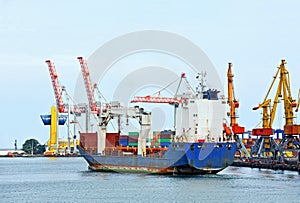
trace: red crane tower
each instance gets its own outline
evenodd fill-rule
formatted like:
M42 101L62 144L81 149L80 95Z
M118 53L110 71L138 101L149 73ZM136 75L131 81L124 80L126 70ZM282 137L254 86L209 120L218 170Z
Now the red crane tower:
M83 77L86 90L88 98L90 108L91 112L92 113L97 114L99 115L101 110L99 106L98 107L95 99L93 90L92 85L92 83L90 77L90 72L89 72L86 60L82 57L77 57L78 61L79 60L82 72ZM97 84L94 84L94 88L95 86Z
M57 74L55 65L53 64L55 63L50 60L46 60L45 62L46 62L48 66L54 92L56 101L57 107L59 113L68 113L69 109L66 107L69 107L65 105L63 97L63 93L68 94L66 93L66 89L64 86L60 86L58 78L58 74ZM74 113L79 115L85 111L83 108L77 108L76 105L74 107L70 108L70 113ZM69 94L68 97L70 98Z
M51 79L54 91L57 107L58 111L61 113L67 113L67 109L65 109L65 106L62 97L62 93L64 89L64 87L59 85L58 75L56 71L56 69L54 64L51 60L47 60L44 62L46 62L48 66Z

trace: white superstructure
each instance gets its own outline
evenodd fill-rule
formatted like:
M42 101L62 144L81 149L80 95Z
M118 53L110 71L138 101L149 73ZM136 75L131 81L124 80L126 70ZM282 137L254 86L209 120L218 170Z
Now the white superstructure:
M211 141L223 141L223 121L225 109L226 102L224 98L218 98L218 90L208 90L203 92L194 94L191 92L180 96L187 98L184 102L180 104L175 108L176 118L175 122L177 139L182 141L193 142L200 140Z

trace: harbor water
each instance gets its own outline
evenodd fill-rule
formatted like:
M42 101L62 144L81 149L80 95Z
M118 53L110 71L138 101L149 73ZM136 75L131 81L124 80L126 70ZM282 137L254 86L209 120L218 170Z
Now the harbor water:
M300 202L300 176L297 172L279 171L246 168L230 167L216 175L184 176L165 176L138 174L106 173L89 172L86 163L82 157L70 158L51 158L41 157L39 158L0 158L0 202L114 202L220 202Z

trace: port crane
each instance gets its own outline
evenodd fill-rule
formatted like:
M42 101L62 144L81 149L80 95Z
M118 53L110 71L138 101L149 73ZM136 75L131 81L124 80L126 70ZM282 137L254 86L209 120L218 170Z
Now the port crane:
M106 106L106 108L101 109L101 104L97 104L94 94L94 91L97 87L98 89L97 84L92 84L90 76L90 72L89 72L87 63L85 59L80 56L76 58L79 60L79 61L83 78L87 95L89 105L89 109L90 113L98 115L97 116L98 124L99 128L98 129L98 134L97 153L103 154L104 153L106 138L107 126L109 122L112 119L113 115L106 109L110 109L111 106ZM85 125L89 126L89 122ZM89 115L86 116L89 117Z
M92 85L90 74L86 60L82 57L77 57L80 63L82 73L88 99L89 103L89 107L92 114L97 114L98 124L99 128L98 129L98 142L97 146L98 146L97 152L104 155L105 149L107 126L111 119L118 117L118 123L120 123L120 117L124 116L127 118L131 118L138 119L139 123L141 127L138 140L138 155L142 156L146 156L146 138L150 132L151 126L151 113L145 112L143 108L139 108L138 106L132 107L126 107L122 106L119 102L112 102L102 105L96 102L94 94L96 91L100 95L102 95L96 83ZM120 125L118 131L120 132Z
M74 102L73 100L67 92L65 87L64 86L60 86L58 76L54 62L50 60L45 61L48 66L49 71L54 92L56 102L56 106L51 107L51 115L41 115L44 125L50 125L50 138L48 144L50 153L51 152L59 153L58 152L58 130L57 125L64 125L68 117L68 151L70 148L70 134L69 136L70 120L69 115L70 113L74 115L74 118L76 115L79 116L86 110L83 108L78 108L76 104L71 107L71 106L69 102L70 99ZM64 102L64 97L67 101L67 103ZM74 143L75 141L76 136L74 134ZM58 115L62 113L66 115ZM74 145L74 150L75 148L75 143ZM74 127L75 129L75 124Z
M288 70L284 67L286 63L283 59L279 68L280 70L280 77L283 78L282 91L281 97L283 95L284 105L285 120L284 131L285 137L281 140L280 145L283 149L292 150L298 150L297 153L299 158L300 148L300 141L298 137L296 137L300 135L300 125L294 124L294 107L296 112L298 111L299 105L300 96L299 95L300 91L299 89L298 96L298 104L295 102L297 101L292 98L289 74Z
M245 128L240 126L237 122L237 120L236 109L239 108L239 103L235 97L234 91L233 80L234 75L232 73L232 63L228 63L227 79L228 89L228 98L227 103L229 104L230 110L227 114L230 118L230 124L231 130L224 122L224 128L227 136L231 136L232 133L237 144L237 149L239 152L241 156L242 152L242 150L245 154L246 158L248 158L248 152L246 148L242 142L239 136L239 134L243 134L245 132Z
M263 123L262 128L256 128L252 130L252 134L261 136L256 142L251 151L251 156L255 154L259 156L262 156L264 152L272 152L274 159L278 159L278 151L280 154L280 158L283 158L283 154L282 147L286 141L288 144L288 148L293 146L293 139L294 135L300 134L300 129L299 125L293 124L293 109L296 105L295 100L292 98L290 86L290 79L288 70L285 67L286 61L281 59L281 63L274 77L270 87L265 97L263 102L258 106L252 109L255 110L262 108L263 110L263 115L262 119ZM277 104L279 103L279 97L284 101L285 123L284 130L285 138L283 138L279 146L272 137L273 133L273 129L272 127L274 120L277 108ZM278 85L273 103L271 107L271 99L268 99L270 93L277 79L279 80Z
M92 112L90 113L99 114L100 114L100 106L97 106L94 94L93 87L94 87L98 85L94 84L94 86L92 86L92 84L90 76L90 72L89 72L86 60L82 57L77 57L78 61L79 60L83 77L86 90L88 98L89 103L89 107Z
M46 60L45 62L46 62L48 66L51 79L56 101L57 108L60 113L67 113L67 109L65 107L62 96L65 89L65 88L60 86L58 78L58 74L57 74L55 65L53 64L55 63L50 60Z
M60 86L58 76L54 62L50 60L46 60L45 62L46 62L48 66L52 84L54 91L56 101L57 109L59 113L68 113L69 111L69 104L65 104L64 99L65 96L67 99L71 98L69 99L73 100L68 94L66 90L65 86ZM78 105L74 105L71 109L70 107L70 113L74 114L79 115L85 111L84 108L80 108L76 106Z

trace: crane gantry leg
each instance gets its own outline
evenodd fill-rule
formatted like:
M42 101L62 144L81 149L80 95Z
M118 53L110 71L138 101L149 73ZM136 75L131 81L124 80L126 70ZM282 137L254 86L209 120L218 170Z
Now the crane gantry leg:
M283 156L282 151L279 146L274 139L270 136L259 136L261 137L257 139L254 145L255 146L252 146L250 153L250 155L252 159L259 158L268 158L274 161L282 161ZM270 157L270 153L272 154Z

